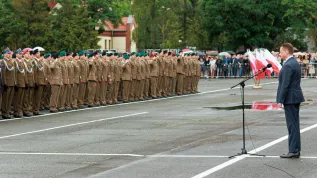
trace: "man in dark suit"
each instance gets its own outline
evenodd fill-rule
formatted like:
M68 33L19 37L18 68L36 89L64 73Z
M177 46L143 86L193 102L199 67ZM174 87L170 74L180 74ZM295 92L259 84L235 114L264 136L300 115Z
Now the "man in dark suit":
M300 66L296 59L293 56L293 46L289 43L284 43L280 48L280 54L281 58L285 60L284 64L280 72L279 79L279 84L277 92L277 103L285 105L284 106L287 126L289 135L288 140L289 153L279 156L282 158L299 158L301 149L300 136L299 114L300 104L301 102L305 102L300 84L301 80L301 71Z

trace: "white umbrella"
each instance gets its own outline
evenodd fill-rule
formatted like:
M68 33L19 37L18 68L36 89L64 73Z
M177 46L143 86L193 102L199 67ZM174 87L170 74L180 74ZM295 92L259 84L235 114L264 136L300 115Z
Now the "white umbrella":
M222 52L217 55L221 56L226 56L231 55L227 52Z
M41 51L45 51L45 49L41 47L37 47L33 48L33 52L35 50Z

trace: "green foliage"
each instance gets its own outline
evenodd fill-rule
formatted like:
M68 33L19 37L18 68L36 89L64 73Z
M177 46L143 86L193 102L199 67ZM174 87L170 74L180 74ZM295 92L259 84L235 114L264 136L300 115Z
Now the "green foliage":
M97 37L97 31L93 30L94 26L90 22L87 9L84 7L77 7L72 4L70 0L69 2L65 1L62 4L63 8L55 11L56 15L50 16L51 26L52 29L49 34L50 38L50 49L53 51L65 50L68 51L78 51L83 49L96 48L98 40Z
M8 47L12 47L11 48L14 46L13 42L10 42L10 38L11 39L15 36L16 39L18 39L22 38L22 34L19 27L23 24L19 23L17 23L17 19L15 18L14 17L14 10L12 5L12 1L8 0L0 0L0 15L1 13L0 22L1 26L0 31L0 36L1 40L0 41L0 45L1 49ZM13 30L14 34L12 32Z
M205 2L204 7L205 16L206 20L204 25L205 29L209 29L210 40L213 41L218 38L219 39L224 32L230 35L230 41L236 48L243 45L249 48L254 46L265 47L272 46L275 37L286 29L287 25L281 18L285 12L284 7L277 1L271 1L237 0L231 0L219 1L211 0ZM221 46L229 42L226 39L224 44L220 41Z
M62 4L62 8L51 11L48 6L49 0L0 0L0 22L1 26L0 31L0 46L2 49L8 47L13 49L29 47L41 46L50 51L61 51L59 50L76 51L91 48L97 48L98 39L97 37L98 33L95 29L96 22L100 19L101 20L107 19L112 21L116 24L121 23L121 17L130 14L130 1L126 0L119 0L115 1L109 0L59 0L58 2Z
M317 0L282 0L278 1L256 0L139 0L132 0L132 6L130 0L58 0L64 7L51 14L47 4L49 0L0 0L0 27L1 48L9 47L14 49L18 48L39 46L56 51L62 49L74 51L87 48L96 48L97 42L97 32L93 28L106 19L111 21L116 25L120 24L122 16L134 15L138 27L132 34L133 40L137 42L137 47L141 50L147 48L181 48L192 46L203 49L234 50L242 46L246 48L263 47L272 49L287 41L292 42L299 49L307 49L304 40L307 36L317 44L317 10Z
M137 31L133 35L134 39L137 43L139 48L176 48L180 47L193 46L203 49L234 50L242 46L246 48L265 47L270 49L275 47L277 42L288 40L294 42L298 48L305 49L305 45L302 45L305 34L306 28L316 28L317 9L316 0L284 0L278 1L256 0L152 0L134 0L132 9L138 25ZM291 33L296 35L296 39L285 38L287 27L292 29ZM177 43L181 39L182 43ZM170 12L165 10L169 8Z

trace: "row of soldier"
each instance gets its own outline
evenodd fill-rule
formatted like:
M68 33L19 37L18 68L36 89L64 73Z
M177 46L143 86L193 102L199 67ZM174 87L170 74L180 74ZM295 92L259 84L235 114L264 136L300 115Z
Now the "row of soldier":
M89 107L111 104L117 104L118 101L129 102L184 94L196 93L199 79L201 75L200 65L197 56L192 56L172 55L170 52L164 51L158 55L149 55L145 53L134 53L120 57L118 55L93 53L87 55L82 52L75 54L62 51L57 58L53 57L50 53L41 56L40 51L18 50L13 53L8 49L3 51L3 58L1 62L1 70L3 91L2 92L2 117L5 119L11 118L11 103L13 107L13 115L18 118L24 116L29 117L33 115L40 115L41 108L45 108L53 112L82 108L86 105Z

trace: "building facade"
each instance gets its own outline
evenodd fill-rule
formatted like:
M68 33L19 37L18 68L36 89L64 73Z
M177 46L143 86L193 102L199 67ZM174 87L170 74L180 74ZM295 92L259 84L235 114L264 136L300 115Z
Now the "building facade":
M132 39L132 34L135 28L136 28L136 24L134 19L132 15L130 15L130 16L122 18L122 24L119 24L118 27L115 27L114 24L107 20L103 24L105 31L98 36L99 40L98 45L100 46L100 50L115 50L118 52L130 52L137 51L136 44Z

